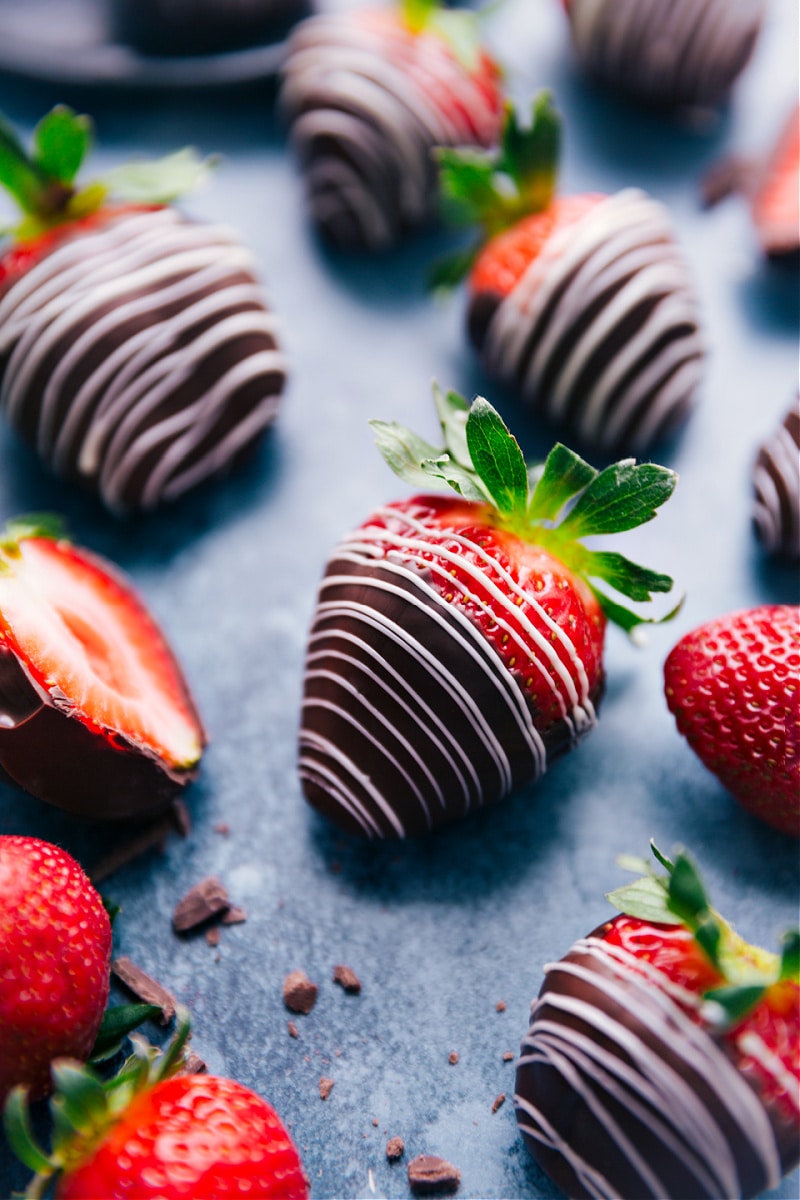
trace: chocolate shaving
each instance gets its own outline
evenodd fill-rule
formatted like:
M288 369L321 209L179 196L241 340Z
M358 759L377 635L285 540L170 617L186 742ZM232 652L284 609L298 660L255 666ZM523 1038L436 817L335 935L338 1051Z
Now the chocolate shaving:
M335 1081L331 1078L321 1077L319 1083L319 1092L320 1098L324 1101L326 1101L330 1095L333 1089Z
M98 861L89 873L90 878L95 885L105 880L117 871L151 850L156 849L163 852L167 837L175 830L174 821L170 815L153 822L116 847Z
M379 1126L379 1121L376 1117L372 1119L372 1124L375 1128Z
M212 826L213 832L221 835L226 836L230 833L230 826L225 822L220 822Z
M513 1061L515 1056L513 1051L505 1051L502 1056L502 1060L505 1062Z
M497 1012L500 1013L506 1011L507 1007L505 1000L499 1000L495 1007Z
M299 1033L298 1029L296 1025L293 1021L288 1021L288 1030L290 1037L296 1039L299 1037Z
M205 939L209 946L215 947L219 945L221 935L221 931L217 925L206 930L205 935Z
M408 1165L408 1179L411 1190L418 1194L429 1195L452 1194L458 1189L461 1179L460 1171L452 1164L438 1156L422 1154L414 1158Z
M334 966L333 972L333 982L339 985L347 992L353 994L358 994L361 990L361 982L353 970L348 966L341 964Z
M230 906L222 915L221 920L221 924L227 926L246 922L247 918L246 911L240 907Z
M398 1136L392 1136L387 1142L385 1151L386 1157L389 1161L395 1161L402 1157L405 1147L403 1139Z
M174 1018L176 1007L176 1001L169 991L146 973L126 956L121 956L111 962L111 973L135 996L143 1002L155 1005L161 1008L160 1024L166 1025Z
M706 209L711 209L728 197L737 193L748 193L752 191L757 171L757 164L752 160L740 156L733 155L722 158L712 165L703 175L700 181L700 197L702 206Z
M495 1098L491 1110L494 1115L504 1103L506 1099L506 1094L502 1093Z
M182 1064L176 1074L183 1075L197 1074L206 1073L208 1068L204 1060L192 1050L188 1050L185 1055Z
M171 814L173 826L180 836L184 837L188 837L192 830L192 823L189 811L184 801L179 796L172 801L171 808Z
M459 1055L457 1051L453 1051L449 1053L448 1062L452 1065L456 1065L459 1061Z
M284 1004L292 1011L306 1015L313 1009L318 993L318 988L302 970L295 970L285 977L282 992Z
M229 908L230 903L226 889L216 877L207 877L192 887L178 903L173 914L173 927L176 932L184 933L196 928Z

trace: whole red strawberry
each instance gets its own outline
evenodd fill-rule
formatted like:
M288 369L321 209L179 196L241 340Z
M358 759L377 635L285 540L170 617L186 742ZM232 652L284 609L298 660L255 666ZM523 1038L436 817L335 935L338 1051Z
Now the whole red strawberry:
M229 1079L203 1074L176 1074L189 1022L184 1016L179 1033L163 1055L134 1035L134 1054L111 1080L104 1083L89 1069L65 1059L52 1065L56 1091L50 1106L56 1118L50 1155L45 1155L31 1135L23 1089L13 1091L6 1106L5 1121L8 1140L20 1159L37 1172L26 1194L39 1197L55 1174L57 1200L214 1200L246 1194L260 1200L307 1200L308 1190L298 1152L275 1110L255 1092Z
M626 914L610 920L576 943L560 961L549 965L517 1063L515 1104L519 1126L528 1147L553 1180L571 1196L639 1200L647 1195L665 1200L748 1198L776 1185L800 1158L800 931L785 936L782 958L745 943L712 908L692 861L681 851L673 863L653 848L667 875L655 874L645 862L630 863L646 877L608 896Z
M531 125L523 129L509 105L499 147L494 151L439 149L441 193L453 222L479 228L478 243L443 260L434 270L433 284L452 285L468 273L467 331L490 372L509 384L534 409L591 448L641 451L679 425L689 413L701 372L703 351L692 287L665 208L637 188L609 195L594 193L554 196L561 126L548 94L536 98Z
M206 166L189 150L152 163L134 163L82 187L76 179L90 143L90 121L59 106L35 126L30 153L0 117L0 181L20 207L23 220L0 245L0 407L12 425L55 473L90 488L113 512L153 508L236 466L275 416L287 369L276 340L276 320L269 310L251 257L232 230L187 219L170 203L200 179Z
M393 837L419 834L500 798L543 773L551 759L570 749L593 727L603 686L602 651L607 618L631 630L640 620L598 586L603 581L622 595L641 602L670 589L672 581L608 551L588 550L580 538L628 529L650 520L674 489L675 475L661 467L626 460L599 472L561 444L554 447L531 486L521 450L493 408L479 396L470 407L456 395L435 390L445 445L438 448L399 426L373 421L380 449L395 472L412 485L448 485L461 495L455 500L424 494L380 508L333 551L322 582L307 651L299 769L308 801L344 828L370 836Z
M305 181L310 211L316 226L333 242L346 247L380 251L397 242L403 234L429 221L435 215L436 173L432 153L435 146L490 146L498 136L502 118L499 68L482 47L475 13L442 7L437 0L402 0L387 9L363 9L317 16L301 24L291 37L283 70L282 105Z
M109 992L111 925L102 900L79 864L65 851L38 838L8 835L0 837L0 1108L11 1086L24 1083L35 1098L46 1094L50 1087L50 1062L63 1055L88 1059L101 1023Z
M0 539L0 764L18 784L44 800L83 815L106 818L141 816L163 809L195 774L206 738L183 675L162 634L127 581L111 563L67 541L58 522L37 517L9 522Z
M666 700L680 730L700 759L747 810L781 831L800 837L800 608L788 605L769 605L722 616L686 634L670 652L664 667Z

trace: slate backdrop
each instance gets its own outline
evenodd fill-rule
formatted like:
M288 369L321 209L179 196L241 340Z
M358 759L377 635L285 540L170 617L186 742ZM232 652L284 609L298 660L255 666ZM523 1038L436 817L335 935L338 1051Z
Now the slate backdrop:
M729 106L716 119L687 126L594 92L573 70L559 4L508 0L488 25L518 100L550 85L565 118L564 191L642 185L668 204L694 272L711 352L698 410L682 436L660 456L680 472L679 490L657 521L627 537L624 551L672 574L688 599L673 625L654 629L642 650L612 630L607 639L608 689L598 730L536 786L425 841L375 846L344 838L306 808L294 769L305 637L323 564L336 539L380 503L404 492L373 448L367 418L399 419L433 436L430 382L490 396L512 423L529 455L542 455L552 440L481 374L464 340L462 295L437 305L425 295L425 266L448 242L442 233L419 237L384 259L369 261L330 254L314 240L304 216L300 182L274 117L271 87L194 94L104 92L0 78L0 106L24 133L57 100L94 113L97 125L96 171L136 153L157 154L187 144L225 155L209 189L191 200L191 212L235 225L252 247L281 317L293 371L279 419L261 454L240 475L153 516L117 521L86 496L48 476L5 425L0 430L0 519L29 510L61 511L77 540L121 564L163 625L190 680L212 738L199 782L187 794L194 830L117 872L102 886L121 907L115 946L163 982L192 1010L195 1048L215 1072L230 1074L269 1098L287 1121L303 1155L315 1197L407 1196L405 1163L389 1166L383 1153L387 1136L403 1136L407 1159L422 1151L443 1155L461 1167L463 1197L552 1197L558 1193L521 1146L512 1109L513 1067L501 1055L517 1048L546 963L611 913L602 895L626 879L614 861L620 852L645 853L650 835L666 850L681 842L694 849L719 907L748 938L772 946L798 913L798 847L742 813L680 739L662 697L662 660L681 633L722 612L766 602L797 601L795 573L766 565L751 537L749 475L757 444L781 419L796 389L797 280L762 265L743 203L734 199L708 213L698 204L698 178L721 155L762 152L777 133L796 94L797 12L792 0L773 2L758 49ZM89 867L126 835L116 828L94 827L51 809L0 781L0 829L59 841ZM217 874L249 919L224 931L216 951L200 936L179 941L169 927L173 906L193 882ZM316 1007L290 1039L280 983L297 966L321 985ZM330 982L335 963L349 963L363 981L361 996L349 996ZM25 1176L0 1144L0 1194L19 1186ZM771 1195L798 1196L796 1172ZM317 1096L320 1076L336 1080L327 1103ZM492 1114L499 1093L510 1101Z

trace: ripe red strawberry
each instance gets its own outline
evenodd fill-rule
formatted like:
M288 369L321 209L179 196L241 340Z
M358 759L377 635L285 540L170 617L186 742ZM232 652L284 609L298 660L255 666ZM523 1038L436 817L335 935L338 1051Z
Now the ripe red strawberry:
M401 0L387 9L366 9L319 15L303 23L293 32L284 65L281 102L305 181L311 215L318 228L335 243L352 248L382 250L397 242L406 233L429 221L435 215L436 175L432 152L435 146L490 146L497 138L503 118L499 68L482 47L475 13L442 7L438 0Z
M641 450L677 426L689 411L700 372L702 349L691 285L664 208L642 192L631 188L611 196L595 193L558 197L554 196L560 131L558 118L547 94L535 100L531 126L523 130L509 105L500 145L493 153L460 148L439 150L441 192L453 222L478 227L478 242L442 261L434 270L433 284L452 285L468 273L467 332L490 372L507 382L527 403L592 448Z
M680 730L703 763L748 811L785 833L800 836L800 608L788 605L768 605L719 617L686 634L670 652L664 667L666 699Z
M273 418L285 377L285 364L251 257L231 230L187 220L170 203L199 180L206 166L187 150L153 163L133 163L81 188L75 180L91 139L88 119L57 107L35 127L30 153L0 118L0 182L22 209L22 221L0 248L0 410L54 472L93 489L111 510L150 509L237 465Z
M771 258L797 260L800 250L800 106L791 114L772 153L766 163L754 191L751 209L756 231L764 251Z
M36 1099L50 1090L50 1061L63 1055L88 1059L101 1024L108 996L111 947L111 924L101 899L79 864L64 850L34 837L0 835L0 1108L12 1086L24 1083Z
M80 814L108 818L141 816L161 810L195 774L205 741L203 729L179 667L161 633L128 582L109 562L66 541L58 525L34 519L11 522L0 535L0 764L18 784L46 801Z
M694 865L683 851L671 862L652 847L668 874L656 875L645 862L630 863L647 876L607 897L622 913L577 942L559 962L549 965L518 1060L515 1102L519 1126L529 1149L559 1186L572 1196L617 1197L621 1200L750 1197L776 1185L800 1160L800 931L787 933L781 958L744 942L712 908Z
M673 581L610 552L588 550L580 538L632 528L652 518L674 489L675 475L661 467L626 460L599 473L567 448L557 444L539 471L532 489L521 450L493 408L480 397L469 407L461 397L435 392L445 445L439 449L399 426L373 421L380 449L397 474L414 485L448 484L461 495L455 500L424 494L383 507L341 543L329 559L308 644L299 769L310 804L350 831L386 837L416 835L499 798L544 772L550 760L575 745L593 726L603 686L602 649L607 618L630 630L641 621L597 585L602 580L622 595L641 602L670 589Z
M26 1194L39 1197L55 1174L57 1200L129 1200L216 1200L246 1194L260 1200L307 1200L308 1190L298 1152L275 1110L257 1094L233 1080L204 1074L174 1074L189 1029L185 1015L180 1030L165 1054L160 1054L134 1035L134 1054L110 1081L103 1083L91 1070L64 1058L52 1066L57 1089L50 1104L55 1120L51 1153L45 1156L30 1132L24 1089L16 1089L9 1097L5 1115L8 1140L19 1158L37 1172Z

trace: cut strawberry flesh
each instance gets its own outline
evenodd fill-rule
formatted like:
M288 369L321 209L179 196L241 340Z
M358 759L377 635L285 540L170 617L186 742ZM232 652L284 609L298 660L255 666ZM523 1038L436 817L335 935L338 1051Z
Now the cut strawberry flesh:
M800 107L792 115L765 170L763 179L754 196L752 208L754 221L765 252L770 255L779 256L797 253L800 248Z
M704 992L722 984L723 978L703 952L689 929L679 925L672 926L645 922L635 917L621 916L610 923L608 931L604 936L607 942L622 947L639 959L649 962L678 986L696 994Z
M198 762L203 746L202 729L176 663L160 631L128 586L99 560L65 543L43 538L31 538L20 541L17 552L2 559L8 569L0 572L0 644L8 647L22 663L35 686L59 708L98 732L150 750L174 768L189 768Z

